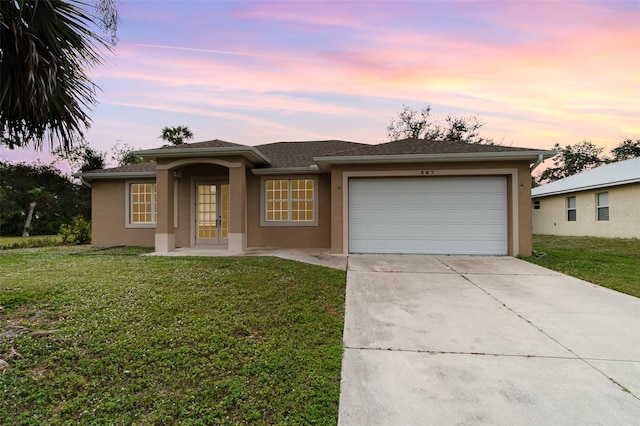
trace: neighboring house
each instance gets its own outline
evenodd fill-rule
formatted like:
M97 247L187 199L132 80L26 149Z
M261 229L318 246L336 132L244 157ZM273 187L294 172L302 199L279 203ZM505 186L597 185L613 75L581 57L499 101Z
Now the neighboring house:
M627 238L640 238L640 157L608 164L532 189L533 209L533 234Z
M133 245L152 246L159 252L172 251L176 248L205 247L227 248L231 252L241 252L249 247L324 248L334 253L393 253L527 255L531 253L531 165L551 156L554 152L523 148L407 139L375 145L341 141L284 142L247 146L218 140L145 150L137 153L153 162L82 173L80 178L92 188L93 244L97 246Z

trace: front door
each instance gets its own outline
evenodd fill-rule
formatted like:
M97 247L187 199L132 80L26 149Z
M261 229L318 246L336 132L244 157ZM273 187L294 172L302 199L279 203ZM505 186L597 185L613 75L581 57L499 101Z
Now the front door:
M216 245L227 244L227 240L229 231L229 183L196 183L196 210L195 225L196 237L195 241L196 245Z

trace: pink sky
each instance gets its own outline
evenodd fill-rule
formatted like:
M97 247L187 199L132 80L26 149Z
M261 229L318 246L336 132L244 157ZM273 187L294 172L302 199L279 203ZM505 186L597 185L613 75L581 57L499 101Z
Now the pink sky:
M557 142L563 145L588 140L608 150L626 137L640 138L640 1L446 1L306 2L137 1L125 0L120 3L121 23L118 45L102 67L92 72L92 78L101 87L87 139L97 150L108 151L119 141L143 149L162 145L158 137L163 126L188 125L195 134L194 141L220 139L252 145L285 140L339 139L376 143L386 140L386 126L405 104L417 110L430 104L435 115L478 114L486 124L482 134L508 145L549 149ZM9 151L1 148L0 157L14 161L50 161L46 152L34 153L33 149Z

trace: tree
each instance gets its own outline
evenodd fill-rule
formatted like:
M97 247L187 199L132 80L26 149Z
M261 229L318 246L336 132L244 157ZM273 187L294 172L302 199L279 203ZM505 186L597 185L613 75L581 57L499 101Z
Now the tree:
M57 162L64 161L68 161L73 173L84 172L91 170L103 169L106 165L106 153L104 152L98 151L91 147L88 141L84 140L80 140L75 142L74 146L70 147L66 150L60 147L52 152L53 155Z
M2 54L0 62L0 143L11 148L33 145L36 150L42 149L43 143L48 142L52 152L57 144L64 152L72 147L73 143L82 137L84 130L90 126L89 110L96 102L96 86L90 80L86 70L101 64L102 48L109 50L116 41L118 14L113 0L98 0L92 5L79 0L12 0L0 2L0 50ZM94 23L111 33L110 41L91 30Z
M179 145L184 144L185 140L189 140L193 138L193 134L190 129L186 126L182 126L166 127L166 126L162 128L160 138L168 142L173 145Z
M479 120L477 116L465 116L457 117L447 116L445 120L447 125L443 139L449 141L468 143L479 144L483 143L488 144L494 143L488 139L484 138L479 135L478 130L485 124Z
M58 169L51 165L18 163L12 164L0 161L0 235L14 235L18 236L22 234L31 203L35 201L38 206L45 205L45 209L38 208L32 215L29 231L31 235L50 235L57 234L62 224L71 221L73 217L79 214L88 219L90 218L90 193L89 189L73 182Z
M637 138L635 141L630 138L624 140L616 147L611 150L613 157L610 161L612 162L625 160L640 157L640 138Z
M131 146L125 143L121 144L119 140L112 149L111 159L116 162L119 166L123 166L131 164L136 164L141 163L147 161L143 158L135 154L135 149Z
M390 140L398 140L406 138L417 139L448 141L477 144L494 144L493 140L486 138L480 136L478 130L485 125L476 115L466 116L447 116L443 119L431 119L431 107L428 106L418 111L414 110L403 104L403 110L398 114L397 118L392 118L390 123L387 129L387 133Z
M406 138L415 139L433 139L431 134L433 123L430 123L430 114L431 110L430 106L423 108L419 111L414 110L403 104L403 109L398 115L397 119L392 118L390 123L387 129L389 140L398 140Z
M23 230L22 237L25 238L29 237L29 232L35 209L36 205L43 200L46 204L50 204L53 197L44 187L36 187L27 192L27 193L32 201L29 204L29 209Z
M601 156L603 148L597 147L592 143L588 141L584 141L573 145L567 145L563 148L557 142L552 149L557 153L552 159L555 167L549 167L540 174L538 180L540 184L558 180L590 169L606 162Z

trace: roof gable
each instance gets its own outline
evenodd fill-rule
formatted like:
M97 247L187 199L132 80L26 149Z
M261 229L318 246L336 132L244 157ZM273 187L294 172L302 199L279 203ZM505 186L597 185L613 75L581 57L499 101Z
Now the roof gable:
M159 158L185 158L208 157L221 157L237 155L241 155L251 162L256 165L270 165L270 160L254 147L215 139L215 140L193 143L188 143L177 145L164 146L159 148L137 151L136 150L135 154L147 159L156 160Z
M622 185L631 183L640 182L640 158L636 158L603 165L575 175L537 187L532 189L532 196L537 197L548 196L572 192Z
M185 143L177 145L165 145L157 150L182 150L186 149L207 148L237 147L247 147L244 145L216 139L212 140L192 143Z

